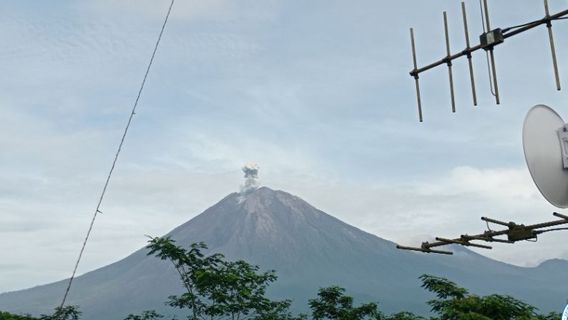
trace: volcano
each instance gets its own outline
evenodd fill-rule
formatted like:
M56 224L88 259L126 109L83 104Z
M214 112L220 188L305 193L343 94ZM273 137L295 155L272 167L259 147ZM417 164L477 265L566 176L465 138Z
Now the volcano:
M298 197L285 192L264 187L245 193L232 193L199 215L168 233L178 244L185 246L200 241L207 243L210 252L223 253L228 259L243 259L267 270L276 270L279 278L270 288L269 295L274 298L292 298L294 310L302 311L307 308L307 299L315 297L319 288L332 285L344 287L358 302L378 301L381 310L388 312L405 310L425 314L429 309L425 302L433 297L420 288L419 276L424 273L448 278L478 294L500 293L514 296L538 307L544 312L561 309L568 294L568 260L551 260L533 268L518 267L493 260L460 247L454 247L454 256L429 255L397 250L395 244L349 225L314 207ZM152 309L168 314L177 312L163 304L168 296L183 292L172 264L147 255L147 249L143 248L120 261L77 277L68 299L69 305L80 305L85 320L104 319L123 319L127 314ZM68 282L65 280L20 291L0 294L0 310L18 313L48 313L58 304Z

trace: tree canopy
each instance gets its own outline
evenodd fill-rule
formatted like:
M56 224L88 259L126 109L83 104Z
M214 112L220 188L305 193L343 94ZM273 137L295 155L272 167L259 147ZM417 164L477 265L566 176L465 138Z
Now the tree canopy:
M292 317L288 311L290 300L274 301L266 297L266 288L277 279L274 271L261 272L259 267L242 260L236 261L227 261L222 254L205 255L202 251L208 248L204 243L193 243L188 250L176 245L174 240L167 237L162 238L158 237L150 239L148 247L150 250L148 254L173 263L186 290L182 295L169 297L169 306L190 310L190 320L213 319L287 319Z
M480 296L471 294L464 288L462 288L453 282L446 279L430 275L423 275L419 278L422 280L422 287L435 294L437 298L432 300L428 301L432 311L439 316L433 319L446 320L531 320L560 319L560 313L551 313L547 315L540 315L536 313L537 308L510 296L494 294L486 296Z

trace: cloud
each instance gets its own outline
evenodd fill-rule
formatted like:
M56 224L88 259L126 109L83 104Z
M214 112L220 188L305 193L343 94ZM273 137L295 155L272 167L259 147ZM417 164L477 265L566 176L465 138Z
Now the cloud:
M367 185L358 185L354 183L312 182L305 187L296 186L296 190L307 200L322 209L351 224L384 238L406 245L418 245L423 241L430 241L436 236L450 238L465 234L476 234L486 230L486 224L479 219L482 215L500 220L528 224L558 219L551 215L555 209L544 200L532 182L528 171L523 168L491 168L457 167L440 177L432 177L426 181L412 180L398 183ZM565 250L560 246L562 233L542 235L537 244L525 242L512 245L494 244L494 250L475 250L480 253L499 260L520 265L533 266L547 259L566 256ZM283 188L291 187L292 182L284 184ZM493 225L492 228L498 229L501 227Z
M171 1L169 0L158 1L144 0L130 0L117 2L112 0L98 0L89 2L89 4L82 6L93 10L95 15L108 14L135 16L144 16L148 18L157 19L163 18ZM206 1L190 0L188 1L176 1L172 18L185 18L183 19L204 17L221 19L230 17L233 6L232 2L227 0L214 0Z
M195 0L179 0L174 3L171 18L173 22L179 21L229 23L233 24L238 20L249 19L264 21L273 19L274 13L274 7L278 7L278 2L273 0L268 0L252 5L246 1L214 0L203 1ZM90 10L92 15L109 15L143 18L155 20L163 20L171 0L156 1L148 0L128 0L124 1L102 0L96 0L80 5L81 9L86 10Z
M517 202L528 199L534 199L539 195L538 191L534 185L527 169L501 168L480 169L467 166L454 168L451 172L450 175L435 185L425 184L420 191L422 193L426 195L431 194L439 194L444 193L449 196L464 194L473 194L483 199L494 201L503 201L503 199L513 199Z

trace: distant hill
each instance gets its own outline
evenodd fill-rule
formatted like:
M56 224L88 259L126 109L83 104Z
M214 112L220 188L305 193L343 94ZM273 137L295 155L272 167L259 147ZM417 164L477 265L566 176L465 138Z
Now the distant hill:
M331 285L343 286L359 301L378 301L381 309L387 312L406 310L425 314L429 310L425 303L431 296L420 287L418 276L425 273L446 277L479 294L498 293L511 295L539 307L542 312L560 311L568 296L568 262L564 260L550 260L534 268L518 267L493 260L460 247L453 248L456 253L452 256L429 255L396 250L395 244L347 224L313 207L302 199L285 192L262 187L245 195L233 193L188 222L176 228L168 234L179 243L186 246L193 242L202 241L207 243L211 252L221 252L231 259L244 259L267 269L276 269L280 280L271 286L270 295L279 298L292 298L297 310L305 309L307 300L315 296L318 288ZM69 304L80 305L85 320L104 319L122 319L129 313L136 313L146 309L155 309L166 313L173 312L163 304L168 296L182 291L176 274L171 264L146 255L146 249L141 249L124 259L76 278L68 300ZM37 314L50 312L59 301L65 288L66 280L19 291L0 294L0 310Z

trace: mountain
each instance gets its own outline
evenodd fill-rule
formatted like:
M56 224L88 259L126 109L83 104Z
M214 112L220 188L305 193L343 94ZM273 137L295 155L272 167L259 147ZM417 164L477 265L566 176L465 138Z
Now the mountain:
M552 260L534 268L523 268L496 261L460 247L453 248L454 256L429 255L397 250L395 244L342 222L291 194L262 187L246 194L233 193L191 220L168 233L179 244L186 246L193 242L202 241L207 243L211 252L220 252L231 259L244 259L267 269L276 269L279 280L271 286L270 295L277 298L293 298L296 310L306 309L307 298L313 298L320 287L334 285L345 287L358 301L379 301L381 309L387 312L406 310L427 314L428 310L425 302L432 297L420 287L419 276L425 273L446 277L478 294L499 293L512 295L538 307L543 311L561 310L568 296L568 261ZM85 320L104 319L122 319L128 314L150 309L172 312L163 303L168 296L182 291L175 271L171 265L146 254L146 249L141 249L124 259L76 278L68 300L69 304L81 306ZM67 282L62 281L19 291L0 294L0 310L21 313L48 313L59 302Z

